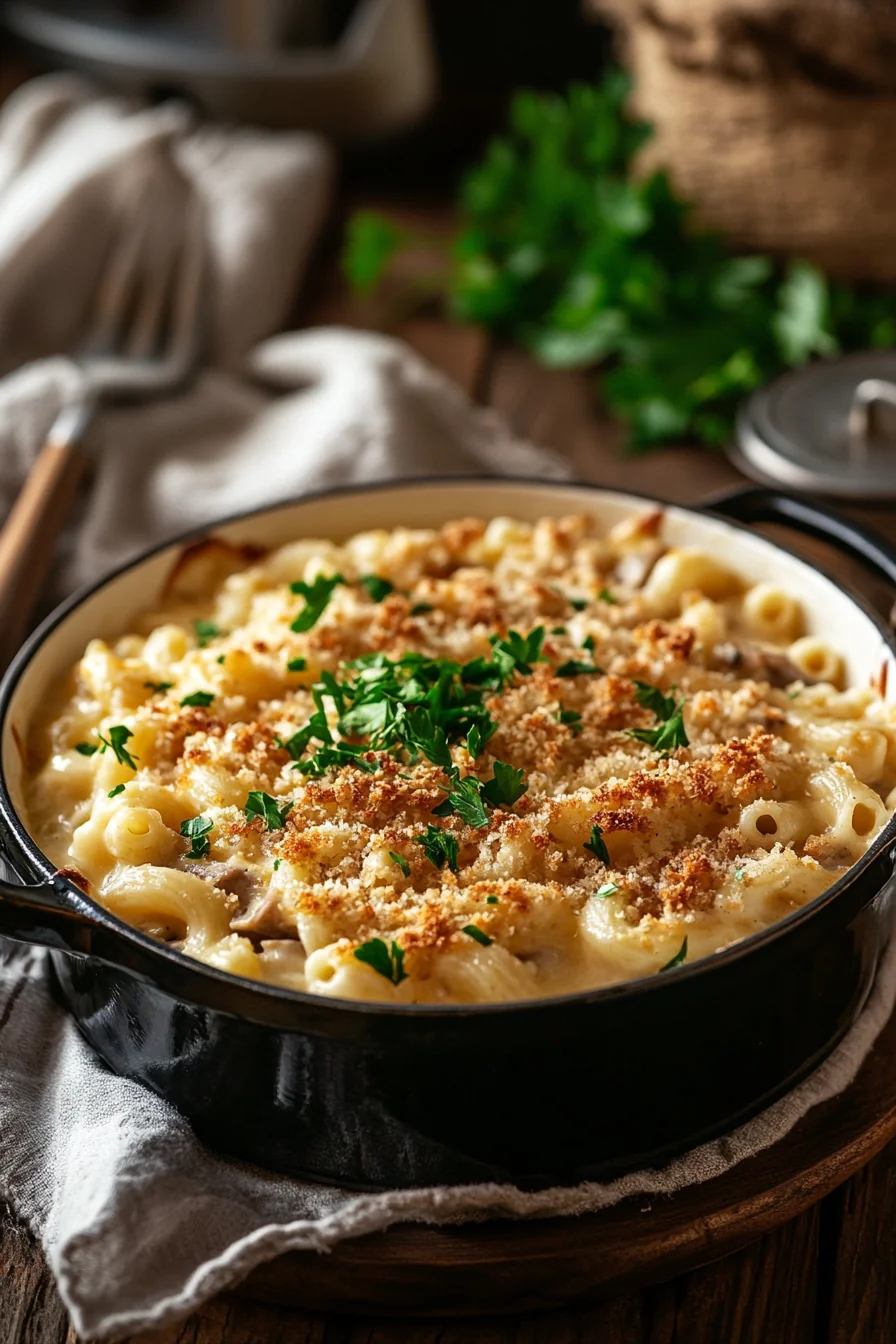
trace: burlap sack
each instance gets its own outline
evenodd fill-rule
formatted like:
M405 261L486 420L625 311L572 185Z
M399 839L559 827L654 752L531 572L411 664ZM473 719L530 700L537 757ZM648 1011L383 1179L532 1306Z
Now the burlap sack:
M896 3L892 0L587 0L595 13L617 25L622 35L621 55L636 77L633 110L655 125L655 135L644 152L644 167L665 166L680 194L696 203L700 222L722 231L740 247L810 258L832 274L855 279L896 280Z

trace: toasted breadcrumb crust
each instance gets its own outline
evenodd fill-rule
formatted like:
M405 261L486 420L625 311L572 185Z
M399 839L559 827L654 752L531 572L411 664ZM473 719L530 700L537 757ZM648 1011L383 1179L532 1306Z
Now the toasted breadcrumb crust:
M663 515L655 509L600 537L587 517L544 518L535 525L461 518L436 531L367 533L344 544L299 542L262 557L214 542L181 558L159 610L148 612L114 645L95 639L31 735L29 805L35 836L64 872L141 926L226 969L320 992L431 1000L545 995L645 973L641 962L590 952L625 944L659 964L688 931L697 954L725 945L823 890L857 855L827 834L819 804L809 831L747 837L742 822L751 803L807 800L813 774L835 759L809 740L793 694L770 673L743 617L744 581L715 565L711 586L726 638L753 650L750 660L722 658L687 615L702 590L657 598ZM512 805L490 807L483 827L434 814L449 788L445 771L429 761L364 750L370 773L350 763L305 778L284 744L316 711L312 688L323 671L344 676L346 662L376 652L395 660L410 652L461 663L492 656L492 639L545 630L541 660L482 697L498 729L475 760L460 741L450 748L457 774L488 781L498 761L523 771L527 791ZM659 717L639 700L638 683L648 683L681 707L687 744L664 755L630 733L655 729ZM304 601L289 584L337 574L342 578L310 631L290 628ZM869 690L849 720L886 737L886 768L873 783L880 793L896 784L890 726ZM404 950L404 981L393 983L352 954L373 938ZM93 742L113 724L127 724L137 767L133 772L104 751L78 756L77 742ZM496 948L513 960L505 994L481 974L478 990L453 971L458 955L479 968L496 962ZM457 842L457 867L436 866L419 840L432 824ZM207 858L188 860L180 824L198 815L211 819ZM244 810L251 791L263 791L290 810L274 829ZM176 895L154 910L149 872L167 874ZM793 672L787 685L823 711L818 691ZM360 580L374 572L393 588L378 602ZM181 704L198 689L214 693L209 707ZM778 875L774 900L760 879L770 862ZM307 962L327 952L327 970L311 976ZM585 847L596 826L608 858ZM463 931L473 922L491 943L483 947ZM198 640L195 622L211 622L218 634ZM764 892L762 909L746 908L750 888ZM201 896L211 913L204 923L191 912ZM559 674L571 660L594 669ZM323 701L335 737L338 714Z

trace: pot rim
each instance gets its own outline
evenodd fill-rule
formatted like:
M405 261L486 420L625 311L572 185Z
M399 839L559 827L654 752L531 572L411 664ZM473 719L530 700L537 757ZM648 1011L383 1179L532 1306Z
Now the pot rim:
M891 817L864 855L821 895L771 925L695 962L676 967L675 976L653 974L594 989L541 998L470 1004L400 1004L336 998L285 988L226 972L164 945L117 917L58 871L35 843L13 803L0 752L0 822L31 868L63 892L74 909L131 940L176 970L188 968L196 976L253 990L260 998L312 1009L316 1015L340 1014L434 1020L538 1012L606 1001L624 996L656 993L726 968L807 924L851 888L884 853L896 845L896 815ZM236 512L153 545L90 584L82 586L51 611L22 645L0 682L0 736L2 740L12 696L37 651L67 617L93 595L124 574L169 549L188 546L213 535L220 528L315 500L439 485L529 487L540 491L571 490L630 499L699 516L707 516L737 532L751 533L753 526L713 512L713 504L723 502L733 491L699 505L682 505L640 492L573 480L464 474L398 478L384 481L350 483L306 492L256 508ZM896 656L896 633L865 598L813 561L811 566L850 600L874 625L886 646ZM803 565L810 563L789 545L764 537L767 544ZM195 1001L189 993L181 994L186 1001Z

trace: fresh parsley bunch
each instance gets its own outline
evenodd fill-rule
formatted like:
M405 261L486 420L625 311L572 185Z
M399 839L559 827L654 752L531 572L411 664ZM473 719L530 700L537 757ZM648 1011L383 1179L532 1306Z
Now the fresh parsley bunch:
M798 261L783 271L763 256L732 256L718 237L694 228L688 205L677 197L663 172L636 178L632 159L652 130L626 116L627 76L612 70L598 86L573 85L563 97L521 93L513 100L508 133L490 144L481 163L468 174L461 191L462 228L455 239L446 295L449 310L462 319L479 323L528 348L539 361L551 367L572 368L607 363L601 386L606 402L629 426L634 448L684 436L719 444L731 434L735 406L744 395L785 367L845 348L896 344L893 298L831 286L816 268ZM345 274L360 291L373 289L397 250L417 240L381 216L365 211L351 221L344 256Z

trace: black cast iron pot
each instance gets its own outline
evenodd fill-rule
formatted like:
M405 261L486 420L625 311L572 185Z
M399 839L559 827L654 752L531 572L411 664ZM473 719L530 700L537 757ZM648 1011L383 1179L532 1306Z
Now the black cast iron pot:
M143 1083L177 1107L210 1145L269 1167L361 1188L488 1180L536 1184L604 1178L657 1162L744 1121L807 1075L847 1032L868 997L893 920L895 823L891 821L861 861L824 895L767 930L709 958L666 974L556 1000L473 1006L394 1006L343 1001L282 990L224 974L156 943L108 913L57 872L31 839L22 818L21 781L27 724L50 683L76 660L91 635L115 636L157 596L185 545L183 539L136 561L56 611L27 642L0 688L1 761L0 816L12 865L32 886L0 884L0 933L51 948L57 991L91 1046L113 1070ZM896 640L886 624L840 585L746 526L759 521L782 522L830 541L896 586L896 556L885 543L829 511L771 491L749 490L715 503L714 513L668 506L664 528L671 543L707 547L755 580L774 578L802 599L811 626L844 652L852 681L880 680L883 666L896 689ZM214 533L234 542L277 545L305 534L341 538L367 526L431 526L453 517L591 512L607 525L649 505L640 498L583 486L480 480L452 480L355 489L309 498L221 523Z

